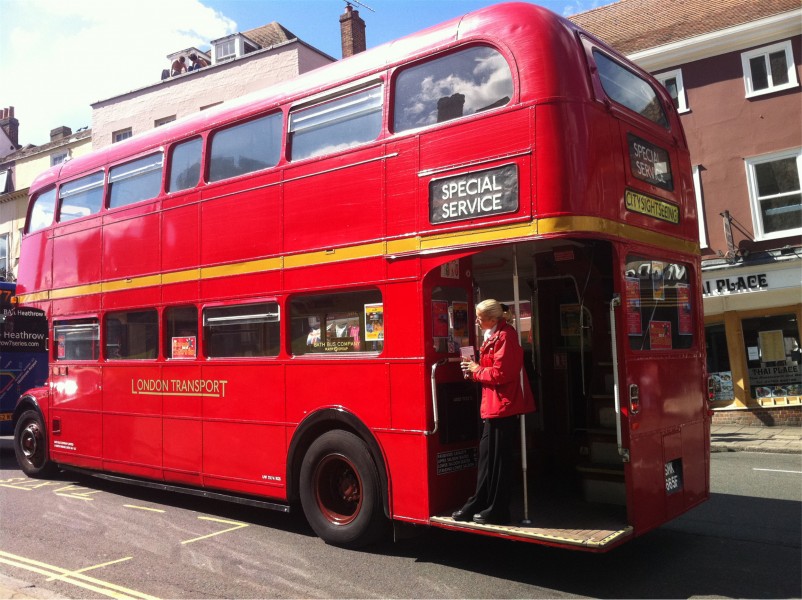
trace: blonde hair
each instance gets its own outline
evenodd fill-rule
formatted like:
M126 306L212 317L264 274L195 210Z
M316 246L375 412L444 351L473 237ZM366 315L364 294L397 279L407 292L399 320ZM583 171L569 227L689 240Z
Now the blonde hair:
M499 319L503 318L512 325L513 317L507 306L494 299L486 299L476 305L476 312L485 317Z

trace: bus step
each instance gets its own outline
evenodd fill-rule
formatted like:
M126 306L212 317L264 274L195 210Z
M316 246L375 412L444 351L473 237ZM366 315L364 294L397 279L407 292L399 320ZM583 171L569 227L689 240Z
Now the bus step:
M529 542L599 551L607 550L621 543L633 534L632 526L616 523L599 523L587 529L574 529L554 526L549 523L550 519L533 515L531 524L487 525L457 521L450 517L432 517L430 521L431 525L447 529L469 531L492 536Z

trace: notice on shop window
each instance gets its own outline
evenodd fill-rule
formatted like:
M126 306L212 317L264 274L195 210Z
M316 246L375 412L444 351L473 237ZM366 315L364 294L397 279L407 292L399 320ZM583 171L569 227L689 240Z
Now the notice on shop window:
M770 331L759 331L759 342L761 362L765 363L772 362L785 362L785 350L782 330L774 330Z

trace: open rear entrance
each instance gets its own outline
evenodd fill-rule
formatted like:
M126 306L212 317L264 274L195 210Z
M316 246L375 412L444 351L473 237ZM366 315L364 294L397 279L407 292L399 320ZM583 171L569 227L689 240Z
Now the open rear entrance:
M476 469L465 469L460 473L433 477L433 485L438 487L431 506L443 506L430 521L440 527L477 530L495 535L596 550L615 545L633 533L626 516L625 466L619 452L614 394L615 376L609 305L613 296L616 259L611 246L605 242L563 239L558 241L537 241L488 249L460 261L460 269L468 275L471 295L468 319L471 345L481 346L481 334L473 330L473 306L483 299L494 298L510 307L524 352L525 366L539 409L525 418L526 475L521 461L521 472L514 495L510 525L480 525L453 521L449 516L467 497L451 497L473 491ZM469 432L481 431L481 427L465 420L478 419L478 388L473 412L466 410L466 385L451 380L460 374L454 369L443 368L437 375L438 402L443 429L462 435L440 435L438 457L479 442ZM433 313L446 310L440 286L432 289ZM450 494L444 488L461 489Z

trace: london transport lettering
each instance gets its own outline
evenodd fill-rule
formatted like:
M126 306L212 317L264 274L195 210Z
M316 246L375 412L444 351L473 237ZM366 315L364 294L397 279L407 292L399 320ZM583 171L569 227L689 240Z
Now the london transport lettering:
M627 135L629 149L631 170L633 175L637 178L669 191L673 191L673 181L668 153L667 151L632 134Z
M190 380L170 379L131 379L131 393L139 395L196 395L206 397L225 397L225 391L227 380L217 380L195 379Z
M625 203L627 210L635 212L675 224L679 224L679 208L672 204L628 189L625 193Z
M430 203L430 223L435 224L463 220L518 211L518 174L516 165L507 165L502 167L462 174L457 176L433 180L430 183L429 199Z

